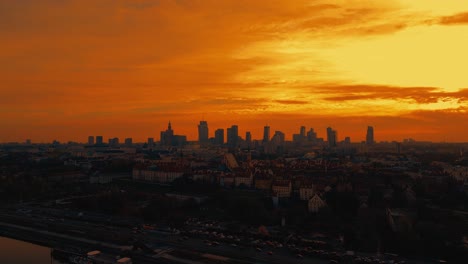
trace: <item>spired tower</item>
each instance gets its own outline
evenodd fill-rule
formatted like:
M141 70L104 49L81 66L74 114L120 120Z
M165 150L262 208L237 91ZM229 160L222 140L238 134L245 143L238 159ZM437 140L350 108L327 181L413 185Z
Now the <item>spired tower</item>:
M166 130L167 131L161 131L161 134L160 139L161 145L165 145L166 146L172 145L174 136L174 133L171 126L171 122L169 120L168 127Z

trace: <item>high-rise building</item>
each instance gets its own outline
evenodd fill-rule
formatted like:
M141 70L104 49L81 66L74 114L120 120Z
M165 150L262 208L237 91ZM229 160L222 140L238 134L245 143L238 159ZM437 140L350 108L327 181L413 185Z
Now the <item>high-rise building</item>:
M116 138L111 138L108 140L109 146L111 146L115 147L119 145L119 138L115 137Z
M187 137L184 135L175 135L173 130L172 129L171 122L169 122L166 131L161 131L160 136L160 144L164 146L181 146L186 144L187 142Z
M217 129L215 132L215 137L214 141L216 145L223 145L224 143L224 129Z
M97 145L101 144L102 146L103 142L103 136L96 136L96 144L99 144Z
M285 141L285 134L283 132L279 131L275 131L275 132L271 140L273 144L278 145L280 145L284 143Z
M233 147L237 147L239 139L238 132L238 126L236 125L232 125L231 127L227 129L227 141L228 147L235 148Z
M264 126L263 141L264 143L269 142L270 138L270 126Z
M251 136L251 132L249 131L247 131L246 134L246 140L245 138L246 143L250 144L252 140Z
M300 129L300 133L298 134L293 134L293 142L298 143L298 144L302 143L306 141L306 131L305 133L306 129L305 126L301 126Z
M351 142L350 137L345 137L344 142L346 144L350 144Z
M154 145L154 138L148 138L147 142L148 146L149 147L153 147Z
M132 140L133 142L132 138L125 138L125 142L124 140L126 146L132 146L133 143Z
M313 128L311 128L307 133L307 137L308 141L312 142L316 142L317 140L317 135Z
M367 130L366 139L366 144L370 145L373 144L374 144L375 140L374 142L374 128L372 126L368 126Z
M337 139L337 131L332 129L333 128L329 127L327 129L327 140L330 147L336 147Z
M31 145L31 141L32 143L31 139L26 139L25 144L30 145Z
M198 126L198 139L200 144L204 144L208 143L208 126L207 121L200 121L200 122Z
M94 136L88 136L88 145L94 145Z
M160 136L160 144L166 146L170 146L174 143L173 142L174 133L171 126L171 122L169 120L168 127L165 131L161 131Z

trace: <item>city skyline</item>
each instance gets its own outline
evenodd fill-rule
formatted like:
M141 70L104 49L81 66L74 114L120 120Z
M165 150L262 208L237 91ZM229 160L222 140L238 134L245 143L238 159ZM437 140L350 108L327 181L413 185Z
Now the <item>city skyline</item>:
M290 136L301 125L319 128L331 126L340 131L346 131L351 138L362 139L361 127L371 124L379 130L379 140L399 140L409 137L427 141L468 142L468 134L459 127L468 123L468 82L465 76L468 38L462 38L468 31L468 10L464 1L452 0L326 1L322 0L274 1L262 0L248 3L233 0L217 1L110 1L105 4L94 1L1 1L0 6L0 58L0 119L1 123L0 142L23 141L26 137L38 141L85 139L90 132L123 138L130 136L138 140L157 135L168 119L178 124L178 130L194 141L198 133L193 130L194 120L208 119L213 126L226 128L231 124L238 124L242 136L244 127L252 128L253 138L262 133L257 124L268 124Z
M203 145L209 144L220 145L225 144L229 147L233 147L239 144L239 139L245 142L250 143L254 141L263 144L277 140L279 135L281 143L286 141L293 142L325 143L329 147L336 147L338 143L364 143L368 145L381 142L395 142L416 141L427 142L410 137L406 137L399 140L375 140L374 131L374 126L368 126L362 129L362 133L361 137L357 138L350 137L346 131L342 131L343 137L338 137L338 130L329 126L323 129L323 133L317 133L317 128L302 125L298 127L299 133L294 133L288 134L281 130L275 129L272 135L269 125L262 126L262 131L256 136L252 136L251 129L247 128L239 129L239 126L234 124L226 128L211 128L212 134L208 133L210 127L207 120L201 120L199 124L194 128L196 131L196 138L188 138L184 133L174 134L176 131L172 129L172 123L169 121L165 130L160 130L159 137L150 136L143 139L136 139L130 135L121 137L113 135L105 136L99 134L89 135L83 140L65 140L62 142L67 142L84 143L90 145L99 145L108 143L110 145L118 145L121 139L124 145L131 145L134 143L147 143L153 145L157 142L164 146L184 144L188 142L197 142ZM27 138L22 141L10 142L0 142L0 143L18 143L25 142L26 144L41 143L50 143L42 141L35 141L30 138ZM54 143L62 141L55 139L50 141ZM447 141L435 142L433 143L442 143ZM466 143L464 142L452 142L455 143Z

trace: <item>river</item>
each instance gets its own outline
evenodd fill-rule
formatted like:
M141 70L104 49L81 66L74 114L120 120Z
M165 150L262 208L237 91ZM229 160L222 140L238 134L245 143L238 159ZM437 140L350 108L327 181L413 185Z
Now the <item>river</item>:
M17 264L60 264L61 262L54 260L51 255L51 249L47 247L37 245L30 243L4 237L0 237L0 263Z

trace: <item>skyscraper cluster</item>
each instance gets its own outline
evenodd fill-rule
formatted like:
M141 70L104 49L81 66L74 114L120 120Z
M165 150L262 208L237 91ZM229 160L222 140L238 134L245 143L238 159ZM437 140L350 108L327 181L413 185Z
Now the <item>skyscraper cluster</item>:
M201 146L214 145L221 146L225 144L230 148L246 147L250 148L260 144L269 148L278 147L285 144L285 133L276 130L272 137L269 125L265 125L263 129L263 138L257 141L253 141L251 132L246 130L245 139L239 136L239 128L236 124L227 128L225 137L225 129L219 128L214 131L214 137L209 138L209 129L207 120L201 120L198 125L198 141ZM166 130L160 132L160 146L180 146L187 143L187 137L184 135L175 135L170 120ZM301 126L298 134L293 134L293 142L298 145L314 143L314 144L324 142L324 138L318 138L316 133L312 127L307 131L305 126ZM326 127L326 142L328 146L332 148L337 146L338 142L337 135L337 131L330 127ZM374 133L374 128L368 125L365 144L370 145L375 144ZM103 145L103 136L88 136L87 145ZM120 146L119 138L109 138L109 146L115 147ZM133 146L133 138L125 138L124 143L125 146ZM147 145L151 148L155 146L154 138L148 138ZM351 143L350 137L344 137L343 143L347 144Z

